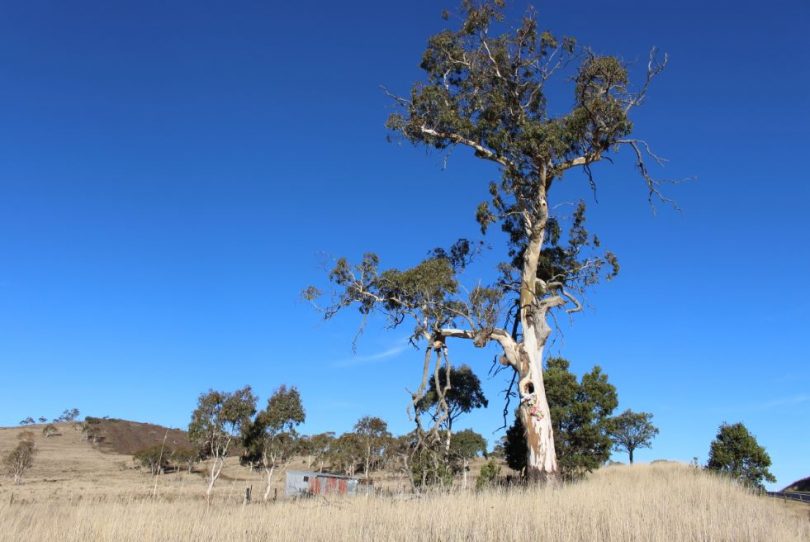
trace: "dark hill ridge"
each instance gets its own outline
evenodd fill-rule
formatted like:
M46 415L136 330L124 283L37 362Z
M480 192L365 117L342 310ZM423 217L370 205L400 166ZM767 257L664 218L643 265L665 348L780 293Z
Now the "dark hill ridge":
M784 492L810 492L810 477L806 477L793 483L781 491Z
M163 427L158 425L118 419L87 417L84 424L85 434L103 451L131 455L145 448L156 445L161 445L165 436L167 445L170 449L187 448L192 447L185 431Z

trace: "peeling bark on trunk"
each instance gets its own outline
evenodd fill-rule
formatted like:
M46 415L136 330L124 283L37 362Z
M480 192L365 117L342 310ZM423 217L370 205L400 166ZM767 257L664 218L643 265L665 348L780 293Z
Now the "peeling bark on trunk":
M521 403L519 413L525 429L527 446L526 476L529 481L543 481L555 478L558 470L549 408L544 386L542 363L543 350L550 331L546 318L548 307L543 305L540 297L547 292L538 290L537 272L539 260L545 236L548 217L547 201L544 188L540 188L536 201L538 212L533 223L525 224L530 239L523 255L523 263L520 302L520 319L523 337L520 349L517 369L520 376L519 389Z
M529 355L527 374L520 380L526 385L521 391L520 417L526 432L527 451L526 464L526 478L531 481L544 481L554 479L557 474L557 465L550 411L544 387L542 372L542 347L533 359Z

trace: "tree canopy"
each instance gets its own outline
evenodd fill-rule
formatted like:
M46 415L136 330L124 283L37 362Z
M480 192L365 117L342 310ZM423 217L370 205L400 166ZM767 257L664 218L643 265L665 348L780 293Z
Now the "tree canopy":
M486 454L487 442L483 436L476 432L470 429L466 429L455 434L452 439L450 452L451 456L467 461L482 454Z
M243 428L247 427L256 411L256 398L253 394L250 385L232 392L226 392L211 390L199 396L197 406L193 413L188 429L189 440L199 445L204 456L225 456L228 452L233 439L239 437Z
M364 472L366 479L368 479L370 470L381 464L384 458L385 447L389 442L391 438L387 423L379 417L368 416L364 416L354 425L354 432L362 443L364 450Z
M705 468L728 475L746 485L762 489L764 481L775 483L776 479L769 470L771 459L764 447L758 444L757 440L742 423L729 424L723 422L710 446L709 459Z
M453 424L462 414L471 412L472 410L488 406L488 402L481 388L481 383L478 377L468 365L463 364L457 368L452 366L449 371L440 371L437 378L430 379L428 390L417 407L419 411L425 411L437 405L441 400L445 401L446 409L440 409L433 416L444 416L440 423L451 433ZM446 390L442 395L439 390Z
M628 452L629 461L632 465L634 458L634 451L639 448L650 448L652 444L652 439L658 434L659 430L652 423L653 414L644 412L637 413L628 409L611 420L609 427L609 435L613 443L614 450Z
M249 426L252 417L256 412L256 398L250 386L246 386L233 392L227 392L211 390L199 396L197 406L193 412L188 428L188 438L197 445L202 456L212 458L208 480L207 501L210 506L213 487L222 471L225 458L231 450L232 442L241 436L243 430Z
M265 470L267 481L264 496L265 501L269 498L272 478L276 468L287 463L300 448L301 439L295 428L305 421L305 413L299 392L296 387L281 385L268 399L266 408L256 414L255 419L243 430L243 443L246 449L243 459L253 462L260 462Z

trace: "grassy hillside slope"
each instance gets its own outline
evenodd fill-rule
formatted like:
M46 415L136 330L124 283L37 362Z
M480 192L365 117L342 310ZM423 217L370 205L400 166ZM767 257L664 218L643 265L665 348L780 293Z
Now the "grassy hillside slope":
M806 492L810 493L810 477L808 477L797 481L791 484L781 491L785 492Z
M103 450L123 454L130 455L150 446L160 445L166 437L166 445L173 449L191 447L186 432L178 429L172 429L152 424L116 419L94 418L87 418L85 423L92 428L99 447Z
M0 540L123 541L192 540L199 541L323 540L494 541L502 540L619 541L753 540L810 541L810 506L753 495L726 480L677 463L606 467L583 482L571 485L507 491L462 492L415 498L411 495L340 498L336 497L242 505L241 499L245 486L252 485L259 496L263 487L261 473L251 473L231 459L217 488L212 508L205 509L203 474L173 473L157 477L157 497L152 497L156 479L133 467L131 456L102 452L83 439L80 433L65 425L61 436L46 439L37 432L36 444L40 452L23 485L15 486L6 478L0 478ZM0 451L9 450L21 429L0 429ZM276 477L279 487L284 473Z

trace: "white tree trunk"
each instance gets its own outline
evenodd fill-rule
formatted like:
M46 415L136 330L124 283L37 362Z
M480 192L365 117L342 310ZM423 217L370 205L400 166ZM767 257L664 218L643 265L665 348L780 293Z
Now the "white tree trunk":
M469 464L469 460L465 458L463 464L463 482L462 489L466 491L468 484L468 476Z
M536 356L528 356L528 372L522 379L520 415L526 434L527 449L526 468L526 475L529 480L538 481L545 480L556 477L557 470L556 454L550 412L544 386L542 371L542 347L536 351Z
M542 187L538 194L536 223L525 224L530 233L530 239L523 255L523 266L521 278L520 317L523 339L520 350L517 368L520 376L519 389L521 403L519 411L526 433L527 448L526 477L533 481L555 478L557 474L557 466L550 412L544 387L543 372L543 349L551 331L546 320L547 306L543 306L542 297L546 293L544 284L538 284L537 273L539 260L545 236L548 217L548 211L545 191Z
M210 506L212 493L214 485L216 481L220 475L222 470L224 466L224 457L220 456L215 456L213 463L212 463L208 487L206 493L207 505Z
M270 495L272 478L275 470L275 464L268 469L265 465L266 479L266 488L265 492L263 496L263 501L268 501Z

